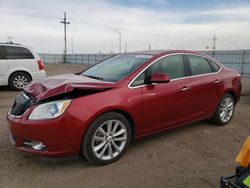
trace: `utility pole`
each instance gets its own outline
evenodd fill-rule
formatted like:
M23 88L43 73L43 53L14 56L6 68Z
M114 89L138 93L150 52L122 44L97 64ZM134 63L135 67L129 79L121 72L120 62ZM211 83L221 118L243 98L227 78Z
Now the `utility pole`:
M173 48L172 47L175 43L175 41L171 42L169 45L169 49Z
M148 49L150 52L151 50L151 44L149 44Z
M114 30L119 36L119 52L121 55L121 32L119 30L115 29Z
M14 43L10 40L14 37L9 36L6 37L9 39L8 43Z
M67 40L66 36L67 38L66 33L66 28L67 24L70 24L70 22L67 22L66 12L64 12L64 17L62 21L59 22L63 24L64 24L64 56L65 54L64 59L64 63L66 59L67 49Z
M217 38L215 36L215 34L212 40L213 40L213 49L215 52L216 46L216 42Z
M125 48L124 52L127 53L127 43L125 43Z
M217 37L216 39L215 34L212 40L213 40L213 58L215 55L216 43Z
M71 37L71 45L72 55L74 51L72 50L74 49L73 44L73 37Z
M119 32L119 53L121 53L121 32Z

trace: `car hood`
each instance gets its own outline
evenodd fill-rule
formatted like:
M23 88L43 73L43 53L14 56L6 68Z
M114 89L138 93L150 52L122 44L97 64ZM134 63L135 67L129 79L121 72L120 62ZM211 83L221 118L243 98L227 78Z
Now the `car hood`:
M28 92L30 94L34 97L39 101L55 96L73 91L74 89L90 91L97 90L97 91L109 89L114 88L117 84L118 83L101 81L100 80L94 79L79 75L69 74L63 74L65 75L61 75L49 77L39 81L34 81L32 82L24 88L24 91Z

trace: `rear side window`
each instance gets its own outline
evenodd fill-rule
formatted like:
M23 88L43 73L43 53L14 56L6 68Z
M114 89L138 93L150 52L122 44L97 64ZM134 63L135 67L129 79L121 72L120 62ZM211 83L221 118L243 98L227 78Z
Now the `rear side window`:
M174 79L184 77L185 75L185 68L183 59L182 55L172 55L170 56L164 57L160 59L152 65L149 69L150 74L159 73L163 73L167 74L170 78L170 79Z
M198 75L202 74L211 73L213 72L211 67L206 59L202 57L193 55L187 55L187 57L189 61L192 73L192 75Z
M212 67L213 67L214 72L218 72L220 70L220 66L216 63L209 59L207 59Z
M22 47L18 47L6 46L5 48L6 58L9 59L34 59L34 57L31 52L27 49Z

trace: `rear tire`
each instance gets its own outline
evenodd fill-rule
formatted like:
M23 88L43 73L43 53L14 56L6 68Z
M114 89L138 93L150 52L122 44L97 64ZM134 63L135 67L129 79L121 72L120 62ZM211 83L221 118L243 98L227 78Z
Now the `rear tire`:
M220 101L218 106L217 107L216 111L213 116L212 115L211 121L217 125L221 126L227 124L232 119L234 111L235 105L235 101L234 97L230 94L228 93L224 95Z
M30 76L31 75L26 74L28 73L22 72L16 72L12 74L9 79L9 83L8 83L11 89L16 91L20 91L21 90L32 80Z
M82 153L88 161L94 164L99 165L106 165L111 163L119 159L126 150L131 140L131 136L132 136L130 124L128 120L122 114L114 112L109 112L100 116L92 123L87 131L83 140L82 147Z

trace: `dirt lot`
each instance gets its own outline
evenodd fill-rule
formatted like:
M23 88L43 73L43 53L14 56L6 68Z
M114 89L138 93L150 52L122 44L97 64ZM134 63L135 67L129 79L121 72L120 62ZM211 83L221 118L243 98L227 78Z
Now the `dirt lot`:
M57 162L50 162L39 159L35 156L17 151L9 142L8 137L7 125L5 116L17 93L9 90L7 87L0 87L0 188L11 187L84 187L172 187L219 187L219 180L222 175L232 174L234 170L235 164L234 160L244 141L250 133L250 79L243 79L243 95L240 102L237 106L233 120L227 126L221 127L214 126L207 121L200 122L196 123L141 139L132 143L125 155L120 160L113 164L106 166L99 167L93 166L83 159L70 159ZM85 67L78 65L45 65L48 75L52 75L64 73L77 72Z

